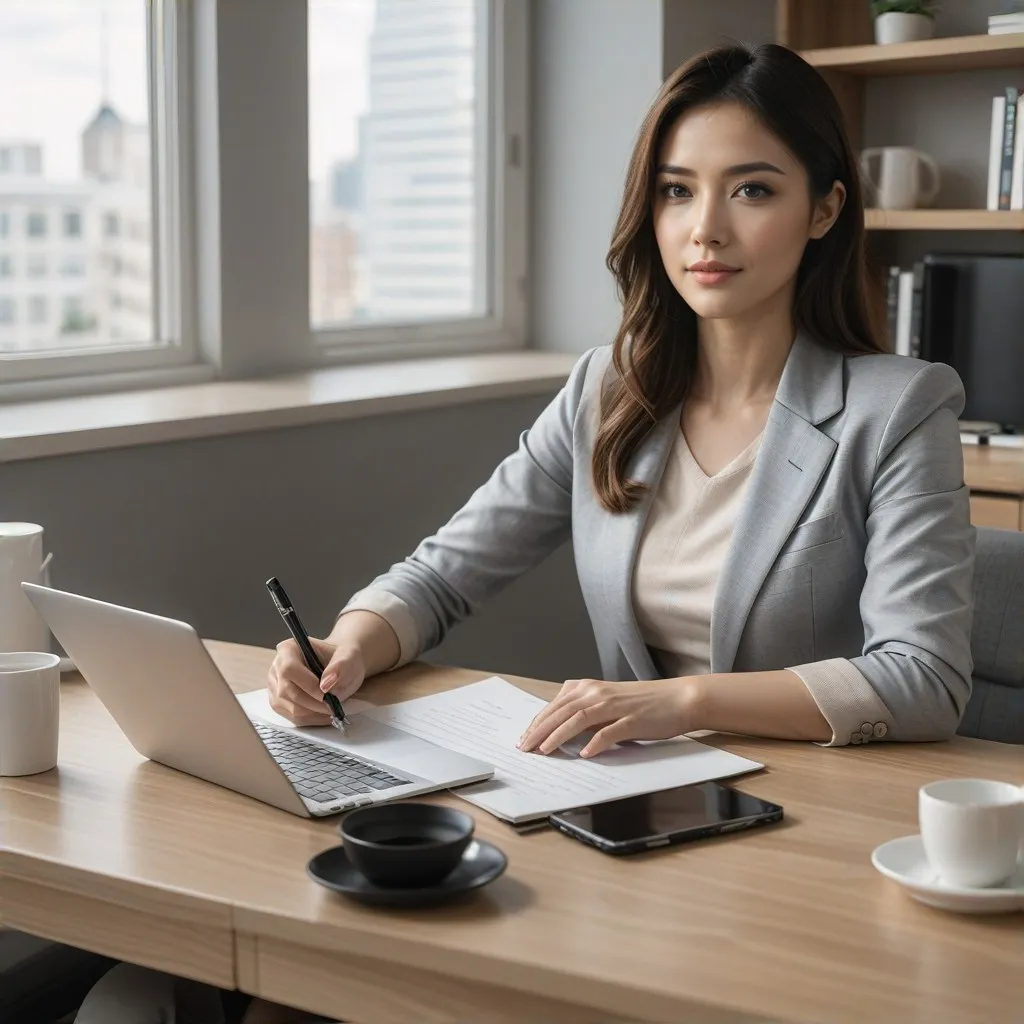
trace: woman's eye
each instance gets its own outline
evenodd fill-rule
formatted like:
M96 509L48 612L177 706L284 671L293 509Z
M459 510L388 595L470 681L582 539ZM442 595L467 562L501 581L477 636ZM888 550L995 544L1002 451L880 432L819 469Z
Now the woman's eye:
M743 198L750 199L759 199L768 197L772 194L771 190L766 186L758 183L745 183L738 188L737 192L743 194Z
M681 199L689 197L689 189L684 185L673 183L667 183L662 186L662 192L663 196L669 199Z

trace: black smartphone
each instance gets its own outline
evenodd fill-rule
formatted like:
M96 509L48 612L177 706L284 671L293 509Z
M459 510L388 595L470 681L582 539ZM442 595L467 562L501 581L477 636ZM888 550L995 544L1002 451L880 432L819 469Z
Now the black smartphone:
M608 854L621 855L698 839L780 821L784 815L782 807L714 782L697 784L568 810L548 816L551 826Z

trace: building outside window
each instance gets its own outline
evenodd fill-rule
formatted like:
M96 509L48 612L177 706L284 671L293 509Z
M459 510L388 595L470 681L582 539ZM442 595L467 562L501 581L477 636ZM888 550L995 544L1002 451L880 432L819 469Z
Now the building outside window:
M61 352L106 344L117 322L121 342L154 345L153 283L151 277L123 284L115 273L87 273L89 266L101 267L104 260L142 251L140 262L151 266L151 213L153 197L150 153L148 39L148 0L35 1L23 4L0 1L0 96L33 96L33 103L0 103L0 260L24 260L25 274L11 282L27 314L6 339L18 352ZM126 286L136 303L128 320L106 297ZM50 273L64 282L59 295L40 296L37 281ZM20 250L27 240L31 246L46 238L46 254ZM118 228L130 219L136 235L129 242ZM23 234L17 234L10 213L19 208Z

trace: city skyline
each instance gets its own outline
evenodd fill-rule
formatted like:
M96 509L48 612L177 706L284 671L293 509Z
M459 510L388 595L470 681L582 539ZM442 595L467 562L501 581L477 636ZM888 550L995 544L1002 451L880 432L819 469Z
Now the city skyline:
M144 0L33 0L31 6L0 0L0 96L19 100L0 104L0 140L41 143L44 153L43 176L56 181L77 181L81 176L80 135L105 99L126 122L147 124L148 107ZM368 38L377 0L314 0L310 5L310 179L321 182L335 162L355 157L359 119L366 107ZM107 72L103 71L105 21Z
M0 103L0 140L36 142L43 146L43 177L57 181L78 181L82 175L80 137L105 99L130 123L147 124L148 106L145 34L145 8L143 0L34 0L30 6L0 0L0 96L17 98L17 102ZM103 73L103 33L104 11L107 37L107 74Z

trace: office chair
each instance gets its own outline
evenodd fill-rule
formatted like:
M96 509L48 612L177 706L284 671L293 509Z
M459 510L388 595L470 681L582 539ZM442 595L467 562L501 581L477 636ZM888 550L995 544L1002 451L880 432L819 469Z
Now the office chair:
M0 1020L5 1024L52 1024L75 1010L91 987L116 961L78 949L8 929L0 929Z
M974 662L973 691L958 731L962 735L1007 743L1024 744L1024 532L978 527L974 592L975 604L972 632L972 653Z

